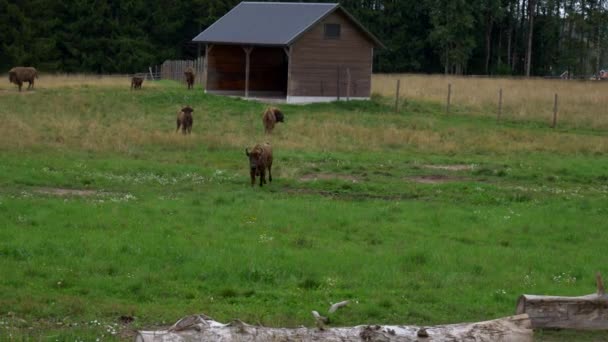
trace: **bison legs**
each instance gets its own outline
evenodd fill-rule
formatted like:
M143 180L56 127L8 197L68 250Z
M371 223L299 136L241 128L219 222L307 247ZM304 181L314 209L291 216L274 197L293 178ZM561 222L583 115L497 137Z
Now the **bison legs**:
M23 81L22 83L22 81L18 81L17 86L18 84L19 92L23 91L22 90Z
M272 176L271 169L272 165L271 163L268 167L269 178L269 182L272 182Z
M260 187L261 187L266 183L265 176L265 170L263 167L260 171Z
M251 169L250 171L251 183L252 188L255 184L256 171L255 169Z

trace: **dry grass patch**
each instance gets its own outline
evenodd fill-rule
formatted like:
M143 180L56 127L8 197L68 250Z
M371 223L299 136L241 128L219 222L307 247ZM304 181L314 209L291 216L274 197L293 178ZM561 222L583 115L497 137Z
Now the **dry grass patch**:
M101 75L79 74L40 74L38 79L35 82L35 89L69 88L82 87L123 87L129 90L131 83L131 78L126 75ZM8 94L18 92L17 86L7 83L0 85L0 93ZM159 86L152 81L143 81L142 90L148 87L154 88ZM8 75L2 75L1 78L8 80ZM22 91L22 93L32 93L32 91Z
M65 113L56 115L48 114L26 117L10 114L4 115L0 127L0 148L19 149L46 146L57 148L66 147L96 151L130 152L134 148L150 145L163 145L190 148L202 147L213 148L242 148L249 147L258 142L270 142L280 150L298 150L328 152L381 151L388 149L416 149L423 152L454 154L464 152L481 153L544 152L602 154L608 153L608 139L601 136L551 132L527 131L511 129L485 130L481 131L466 128L443 130L391 126L385 127L374 127L355 122L347 123L340 121L334 116L328 116L318 120L311 120L301 117L292 120L288 129L283 130L272 136L264 136L261 130L235 119L218 122L205 120L203 114L198 114L192 136L185 136L175 132L173 123L166 119L166 128L156 128L164 125L152 124L142 117L122 118L109 122L93 117L89 118ZM461 166L450 167L443 168L465 168Z
M552 120L553 111L554 93L559 94L559 105L558 124L562 122L575 127L585 127L597 129L608 129L608 118L605 114L608 107L608 82L563 80L500 78L487 78L398 74L375 74L372 80L372 92L394 98L397 79L402 81L400 91L404 98L427 100L442 103L446 102L448 84L452 84L452 104L466 106L471 114L496 116L499 89L503 88L503 117L507 119L543 121L548 123Z

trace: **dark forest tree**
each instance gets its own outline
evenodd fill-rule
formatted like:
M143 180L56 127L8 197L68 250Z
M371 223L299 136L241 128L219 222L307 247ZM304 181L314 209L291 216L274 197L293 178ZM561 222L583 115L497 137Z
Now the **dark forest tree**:
M559 75L567 71L569 76L589 77L608 65L608 0L342 0L338 1L385 43L388 48L376 51L374 67L376 72L410 72L472 74ZM75 0L68 2L57 0L0 0L0 71L5 71L15 65L33 65L44 71L108 73L129 73L146 70L149 65L159 64L166 59L193 58L199 53L198 46L191 42L192 38L236 5L240 0L121 0Z

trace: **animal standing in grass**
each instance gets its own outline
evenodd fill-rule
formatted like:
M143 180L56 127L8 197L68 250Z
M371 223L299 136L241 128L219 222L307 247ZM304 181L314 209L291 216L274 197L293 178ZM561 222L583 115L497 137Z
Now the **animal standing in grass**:
M282 112L278 109L273 107L270 107L264 112L263 117L263 124L265 129L265 133L268 134L272 133L273 130L277 122L284 122L284 116Z
M36 69L32 67L13 67L9 72L9 82L19 85L18 86L20 93L24 82L28 82L28 89L34 89L34 82L35 78L38 78L38 74Z
M194 87L195 73L192 67L188 67L184 73L185 76L188 89L192 89Z
M267 168L269 176L269 181L272 182L272 175L271 171L273 159L272 150L272 146L268 143L254 145L256 146L250 151L246 148L246 155L249 159L250 174L251 180L251 186L254 186L256 176L260 176L260 182L259 184L261 188L266 182L265 173Z
M144 80L143 77L135 76L133 78L132 76L131 86L131 90L136 89L141 89Z
M177 125L176 132L179 131L181 125L182 133L182 134L186 134L186 133L190 134L192 129L193 123L193 116L192 114L194 110L189 106L184 106L177 114Z

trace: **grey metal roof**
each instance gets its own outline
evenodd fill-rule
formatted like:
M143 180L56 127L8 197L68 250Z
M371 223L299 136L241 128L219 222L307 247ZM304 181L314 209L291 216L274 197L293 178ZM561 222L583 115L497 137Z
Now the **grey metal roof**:
M282 46L289 45L315 24L340 7L335 3L289 3L267 2L242 2L194 38L193 42L259 45ZM341 9L358 26L377 44L382 46L381 42L368 31L346 11Z

